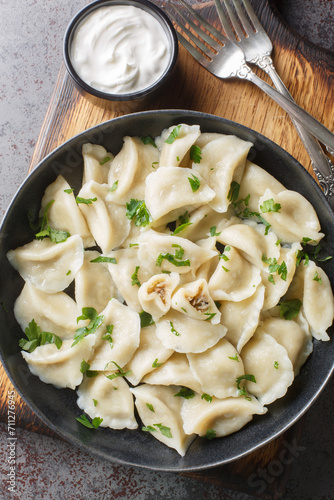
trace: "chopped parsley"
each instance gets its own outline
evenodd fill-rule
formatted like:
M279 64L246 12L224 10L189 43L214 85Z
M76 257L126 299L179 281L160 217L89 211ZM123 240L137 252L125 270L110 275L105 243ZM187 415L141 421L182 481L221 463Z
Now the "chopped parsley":
M280 316L287 320L291 320L299 314L300 309L302 305L302 303L299 299L295 298L295 299L286 300L280 303Z
M107 379L112 380L118 377L125 377L129 375L132 371L130 370L125 372L122 369L115 361L110 361L112 362L108 362L104 368L103 372ZM105 372L107 368L110 363L112 363L116 366L118 370L115 372L109 375L106 375Z
M163 260L166 260L171 263L177 267L186 266L190 266L190 262L189 259L184 260L180 260L182 259L184 254L184 250L180 245L176 244L172 244L172 248L176 248L175 253L174 255L169 253L170 252L158 254L159 255L156 261L156 265L157 267L161 267Z
M184 223L180 225L173 231L172 236L179 234L181 232L189 226L193 224L192 222L188 222Z
M104 263L108 263L117 264L117 262L116 258L112 257L102 256L102 255L92 260L89 261L92 263L99 263L103 262Z
M79 204L91 205L93 202L97 201L97 197L91 198L85 198L77 196L76 199L76 203Z
M227 197L230 202L231 202L234 206L237 201L239 197L240 185L240 184L235 181L232 181L230 187Z
M65 193L69 194L73 193L74 190L71 188L67 189L64 190Z
M246 375L242 375L236 378L236 382L239 395L240 396L245 396L245 398L249 400L251 399L248 394L246 389L245 386L241 387L240 385L241 381L245 380L248 381L255 383L256 383L256 380L254 375L250 374L244 374Z
M19 346L24 350L29 352L33 352L37 347L47 344L47 343L56 345L57 349L60 349L62 345L62 341L60 337L59 337L53 333L47 332L43 332L34 319L32 319L28 326L25 329L25 334L28 339L21 338L19 341Z
M144 145L148 145L149 144L156 148L157 148L157 146L153 138L149 136L141 136L140 138Z
M200 188L200 181L194 174L190 174L192 175L192 178L188 177L188 178L192 191L195 192Z
M99 163L101 166L108 162L113 158L109 156L105 156Z
M189 222L190 216L187 210L185 213L179 216L179 221L181 226L182 225Z
M209 403L213 402L212 401L212 396L208 395L210 394L204 393L203 393L201 397L201 399L202 399L208 402Z
M229 359L234 360L238 362L239 362L238 354L237 353L233 356L228 356Z
M83 359L81 363L80 372L84 374L86 374L87 377L92 378L98 375L98 371L92 370L90 370L90 364L89 364Z
M278 361L274 361L274 368L277 369L279 368L279 364Z
M151 315L145 311L141 311L143 312L139 313L140 319L140 324L141 328L142 328L155 324L155 323Z
M153 405L149 403L146 403L146 407L152 412L155 412Z
M111 324L106 326L106 334L102 336L102 339L108 341L110 345L111 348L113 348L113 341L112 334L114 326L115 325Z
M156 423L158 424L152 424L160 430L161 434L168 438L172 438L172 436L171 429L169 427L165 426L160 423Z
M45 238L45 237L49 237L51 242L60 243L66 241L70 235L67 231L61 230L56 230L50 227L48 220L48 212L55 200L51 200L47 205L44 212L43 216L39 220L39 225L34 229L40 229L35 235L35 239L41 240Z
M117 180L112 184L111 188L108 189L109 192L112 192L116 190L118 186L118 182L120 181Z
M165 143L170 144L171 144L175 141L179 134L181 127L181 125L176 125L178 126L174 127L167 139L166 138Z
M281 264L278 264L276 258L267 258L265 254L263 254L262 257L262 261L266 264L268 264L268 270L270 274L275 273L276 273L280 276L282 280L286 281L287 277L287 272L288 272L286 264L284 260ZM271 277L269 276L268 280L274 284L276 284L275 283L272 276Z
M93 418L91 422L88 419L85 415L82 415L78 418L75 419L84 426L90 429L95 429L99 427L103 421L103 419L99 417L97 417Z
M176 336L180 336L180 333L175 329L172 321L169 321L170 326L171 330L171 332L175 334Z
M191 399L195 396L195 392L193 390L186 387L182 387L174 396L175 397L182 397L189 400L190 399Z
M136 266L134 273L131 276L131 282L132 286L138 285L136 286L140 287L141 285L141 284L138 278L138 272L140 268L140 266Z
M216 226L212 226L211 228L210 226L210 236L215 237L213 236L218 236L222 233L221 232L217 233L216 230Z
M196 145L192 145L190 149L190 158L194 163L199 164L202 158L201 153L201 149L200 147Z
M322 280L319 276L317 270L314 275L313 280L319 283L320 284L322 284Z
M273 212L280 213L281 206L279 203L275 203L273 199L271 198L272 199L265 200L263 203L263 205L260 205L261 212L264 213Z
M210 440L216 437L216 431L213 429L209 429L205 432L207 433L204 435L205 438Z
M163 363L159 363L158 360L158 358L156 358L152 364L153 369L154 368L157 368L161 366Z
M74 341L71 346L72 347L76 345L79 342L85 337L90 334L94 333L102 323L105 317L102 315L99 316L97 312L94 308L90 307L86 307L82 309L82 315L77 318L77 323L81 320L90 320L89 326L82 327L76 330L74 337Z
M127 202L126 205L127 210L126 215L130 220L134 220L135 225L144 227L148 225L151 221L151 216L149 212L146 207L145 201L141 200L131 199L130 202Z

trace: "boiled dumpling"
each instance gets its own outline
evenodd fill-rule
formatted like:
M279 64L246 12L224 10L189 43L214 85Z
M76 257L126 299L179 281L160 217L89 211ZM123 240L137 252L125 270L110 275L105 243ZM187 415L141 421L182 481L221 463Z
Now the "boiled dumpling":
M129 362L125 366L124 371L132 371L126 377L132 385L137 385L142 380L144 376L155 370L155 365L159 366L167 361L174 351L171 349L166 349L156 335L155 331L156 327L155 324L142 328L140 332L140 344Z
M171 299L173 293L179 282L179 275L175 273L168 274L162 273L153 276L139 287L138 294L138 299L142 307L142 309L151 315L154 321L158 321L160 317L167 313L170 309L172 300Z
M104 419L100 424L100 427L109 427L115 429L135 429L139 426L134 415L134 401L128 385L123 377L117 377L111 380L108 377L113 374L109 371L105 373L101 372L93 377L85 377L77 391L78 396L77 403L79 407L93 419L97 417Z
M202 149L201 154L202 158L199 163L193 163L192 167L194 171L199 173L216 193L216 196L210 204L213 209L221 213L226 212L230 203L228 197L232 180L236 182L240 183L243 173L248 152L252 145L252 143L242 140L235 136L226 135L210 142Z
M181 413L184 424L184 429L187 434L195 433L201 436L216 437L222 437L230 434L236 432L252 420L254 414L262 415L266 413L267 409L262 406L255 398L231 397L223 399L213 398L211 402L204 399L198 394L194 398L184 401Z
M195 378L193 373L190 368L189 362L186 355L181 353L174 352L164 362L162 357L158 358L160 366L151 371L142 379L145 384L170 386L172 385L176 386L177 385L183 386L196 392L201 392L201 386L198 380Z
M236 379L244 374L244 368L242 360L233 345L223 337L218 343L204 352L196 354L187 354L191 370L197 380L200 384L202 392L221 399L232 396L236 397L239 395L236 383Z
M170 166L178 167L184 160L192 145L193 145L200 135L200 127L197 125L190 126L186 124L180 124L175 127L171 127L162 132L161 138L163 141L161 149L159 163L160 167L172 167Z
M17 269L23 279L28 281L44 292L47 293L55 293L64 290L72 282L83 263L84 253L82 238L78 235L73 235L63 242L59 243L53 243L47 238L40 240L34 240L27 244L14 250L10 250L7 254L8 259L15 269Z
M172 308L192 318L204 321L209 321L213 324L219 324L221 315L210 295L207 282L203 279L200 279L183 285L177 289L172 298Z
M143 385L131 390L135 397L135 402L137 410L146 430L150 432L154 437L168 446L175 449L181 456L185 455L187 449L195 437L195 435L186 435L183 429L182 420L180 415L180 411L183 404L183 398L175 396L181 387L164 387Z
M86 201L80 203L79 206L87 222L89 228L97 244L101 247L102 253L107 254L122 243L130 231L130 221L126 216L126 208L107 200L108 190L108 185L103 185L99 184L94 181L91 181L83 185L78 196Z
M78 234L82 237L85 248L95 244L94 240L90 232L86 222L78 206L72 189L63 176L59 175L56 180L46 188L41 204L40 217L44 215L47 209L47 217L50 227L58 231L66 231L71 235Z
M91 354L96 340L94 335L88 335L72 347L73 340L63 340L62 346L58 349L55 344L47 344L37 347L34 351L30 353L22 351L22 356L28 364L30 371L35 375L39 377L41 381L55 386L59 388L67 388L74 389L81 383L83 376L81 369L81 363L83 359L88 360Z
M106 184L108 181L108 175L110 167L110 164L114 157L112 153L108 152L103 146L96 144L87 143L82 145L82 154L84 162L84 167L82 184L85 184L86 182L93 181L97 182L101 184Z
M156 334L166 348L170 348L177 352L186 353L195 353L202 352L216 344L226 333L226 329L223 325L219 324L214 325L207 321L202 321L188 317L183 314L176 311L171 311L161 318L157 324Z
M264 205L266 201L273 200L274 204L280 205L279 211L271 211L264 213L264 217L271 226L277 237L285 243L292 243L297 241L301 242L305 238L309 238L314 241L318 241L325 235L320 232L320 225L318 217L313 207L304 196L294 191L286 190L282 191L277 194L273 193L270 189L266 189L259 201L259 208Z
M33 318L42 331L52 333L63 339L70 339L74 337L75 331L78 327L76 322L80 312L74 300L64 292L59 292L52 294L48 294L40 290L30 283L26 282L21 292L14 305L14 315L23 330L23 332Z
M110 363L116 363L122 367L129 362L139 345L140 337L140 318L137 312L133 311L128 305L121 304L118 300L113 298L109 302L107 306L101 314L104 319L103 324L95 331L96 341L95 349L93 356L88 360L92 370L97 370L101 371L105 369L107 365L110 371L114 365Z
M146 179L145 196L146 206L153 220L152 226L157 226L175 220L187 211L191 211L202 205L205 205L215 197L215 193L206 183L199 174L196 173L195 179L198 184L196 187L192 187L191 182L194 181L194 173L190 168L170 167L160 167L157 171L150 173Z
M210 279L209 284L209 290L211 295L214 300L242 301L251 296L255 293L257 287L261 281L261 274L260 269L252 264L247 260L233 247L227 246L224 251L223 257L218 263L217 267Z
M252 374L255 378L256 382L251 381L247 382L247 389L253 395L264 405L269 404L285 395L288 388L292 383L294 378L293 366L288 356L286 349L275 340L272 336L267 334L259 327L253 336L241 351L241 356L243 360L246 374Z

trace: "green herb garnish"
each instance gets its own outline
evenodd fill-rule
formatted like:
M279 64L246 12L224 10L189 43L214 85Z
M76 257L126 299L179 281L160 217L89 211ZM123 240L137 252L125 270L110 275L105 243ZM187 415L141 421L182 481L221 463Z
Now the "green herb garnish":
M177 125L179 126L174 127L167 139L166 138L165 143L170 144L172 144L178 136L181 128L181 125Z
M28 326L25 329L25 334L28 339L21 338L19 341L19 346L24 350L28 352L32 352L38 347L47 344L47 343L56 345L57 349L60 349L62 345L62 339L53 333L47 332L43 332L34 319L32 319Z
M130 220L134 220L135 225L144 227L148 225L152 220L149 212L146 207L145 201L141 200L131 199L126 205L127 210L126 215Z
M286 300L280 303L280 316L287 320L291 320L299 314L300 309L302 305L302 302L298 299L289 299L291 300Z
M103 421L103 419L99 417L96 417L90 422L86 416L84 415L82 415L78 418L76 418L77 421L86 427L90 429L95 429L99 427Z
M192 191L195 192L200 188L200 181L194 174L190 174L192 175L192 178L188 177L188 178Z
M199 164L202 158L201 153L201 149L200 147L196 145L192 145L190 149L190 158L194 163Z
M77 318L77 323L81 320L90 320L89 326L82 327L76 330L74 337L74 341L71 346L72 347L76 345L79 342L85 337L90 334L94 333L102 323L105 317L102 315L99 316L97 312L94 308L88 307L84 307L86 308L82 308L82 315Z

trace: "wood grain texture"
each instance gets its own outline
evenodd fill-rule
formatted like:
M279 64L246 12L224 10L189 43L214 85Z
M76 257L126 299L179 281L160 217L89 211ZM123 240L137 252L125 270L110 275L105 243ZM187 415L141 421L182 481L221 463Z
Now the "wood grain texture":
M108 105L92 103L81 95L62 66L36 146L30 167L30 171L50 152L68 139L90 127L120 115L146 109L182 109L195 110L221 116L254 129L280 145L300 162L313 175L310 160L287 114L256 87L245 81L219 80L194 61L192 56L180 47L178 63L171 81L163 93L138 106L133 105L115 109ZM288 27L280 15L273 0L252 0L254 8L274 44L273 59L278 72L297 102L330 129L334 130L332 107L334 100L334 55L318 48L301 38ZM298 439L301 432L303 418L297 424L271 443L245 458L211 471L187 474L197 479L235 488L247 493L255 493L253 482L261 470L265 471L274 463L281 463L286 444ZM16 424L30 430L54 436L17 394L16 407ZM264 498L281 498L289 466L284 464L282 473L271 476L272 482L267 481L265 491L256 492ZM2 391L0 402L0 421L7 422L7 393L14 388L0 365L0 380ZM213 0L194 5L219 28ZM268 77L256 69L257 74L268 81Z

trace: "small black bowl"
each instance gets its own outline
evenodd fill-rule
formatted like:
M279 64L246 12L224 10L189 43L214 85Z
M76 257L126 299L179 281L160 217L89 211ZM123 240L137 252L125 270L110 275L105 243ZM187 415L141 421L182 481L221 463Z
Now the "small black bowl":
M71 21L65 33L63 52L66 67L76 86L83 96L95 104L106 107L106 105L112 109L117 109L125 103L132 103L131 108L136 109L136 104L142 105L146 99L159 91L161 91L172 74L175 67L178 55L178 39L174 28L171 22L165 13L158 7L147 0L98 0L83 8ZM79 26L85 19L88 16L98 9L109 6L131 6L139 8L149 14L160 23L166 35L169 46L169 60L165 70L161 76L152 84L142 90L129 93L115 94L102 91L93 87L86 82L79 76L72 63L71 56L71 47L75 33Z

